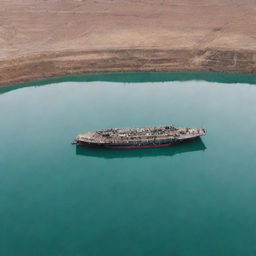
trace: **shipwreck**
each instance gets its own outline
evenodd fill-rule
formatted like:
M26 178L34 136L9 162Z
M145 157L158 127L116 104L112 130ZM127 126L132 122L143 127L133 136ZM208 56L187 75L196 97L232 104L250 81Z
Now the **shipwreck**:
M173 145L179 143L190 141L199 138L207 133L205 129L199 128L180 128L172 126L160 126L156 127L136 128L117 128L105 129L97 131L91 132L82 133L77 135L74 143L78 145L100 147L118 149L147 148L160 147L165 147Z

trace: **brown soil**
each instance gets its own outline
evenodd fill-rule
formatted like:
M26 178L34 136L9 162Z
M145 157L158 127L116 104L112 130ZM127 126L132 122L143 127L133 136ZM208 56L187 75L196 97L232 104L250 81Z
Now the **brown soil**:
M256 0L113 0L1 0L0 9L0 86L42 78L70 74L98 72L133 71L207 71L256 73Z

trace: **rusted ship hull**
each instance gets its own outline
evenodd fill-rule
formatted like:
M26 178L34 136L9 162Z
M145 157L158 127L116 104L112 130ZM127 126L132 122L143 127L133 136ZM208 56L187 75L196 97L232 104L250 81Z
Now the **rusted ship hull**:
M75 144L82 146L99 147L105 148L120 149L129 149L146 148L153 148L166 147L180 143L182 142L176 142L161 144L153 145L155 144L143 145L108 145L102 144L90 143L82 142L78 142Z
M80 146L76 146L75 150L77 155L84 156L88 156L92 157L109 159L116 158L140 158L145 157L164 156L168 157L189 152L203 151L207 149L203 141L199 138L194 141L189 142L185 143L180 143L180 144L168 147L151 148L141 149L119 149L121 150L115 149L102 148L94 147Z
M117 145L111 144L94 143L90 143L81 141L77 141L76 144L80 146L96 147L100 148L119 149L130 149L149 148L154 148L167 147L182 143L192 141L199 138L199 136L197 137L192 138L176 141L172 141L164 143L154 144L131 144L123 145L125 144L120 145L116 144Z

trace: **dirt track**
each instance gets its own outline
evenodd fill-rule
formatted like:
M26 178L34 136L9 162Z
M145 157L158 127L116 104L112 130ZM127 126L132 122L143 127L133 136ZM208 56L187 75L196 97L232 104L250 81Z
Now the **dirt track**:
M256 0L142 0L44 0L0 0L0 86L36 79L67 74L95 72L134 71L210 71L256 73Z

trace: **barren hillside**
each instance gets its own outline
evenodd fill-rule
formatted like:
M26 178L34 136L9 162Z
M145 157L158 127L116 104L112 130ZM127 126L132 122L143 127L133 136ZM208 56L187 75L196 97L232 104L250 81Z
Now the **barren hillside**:
M256 0L142 0L0 0L0 85L59 75L92 72L133 71L211 71L256 73Z

